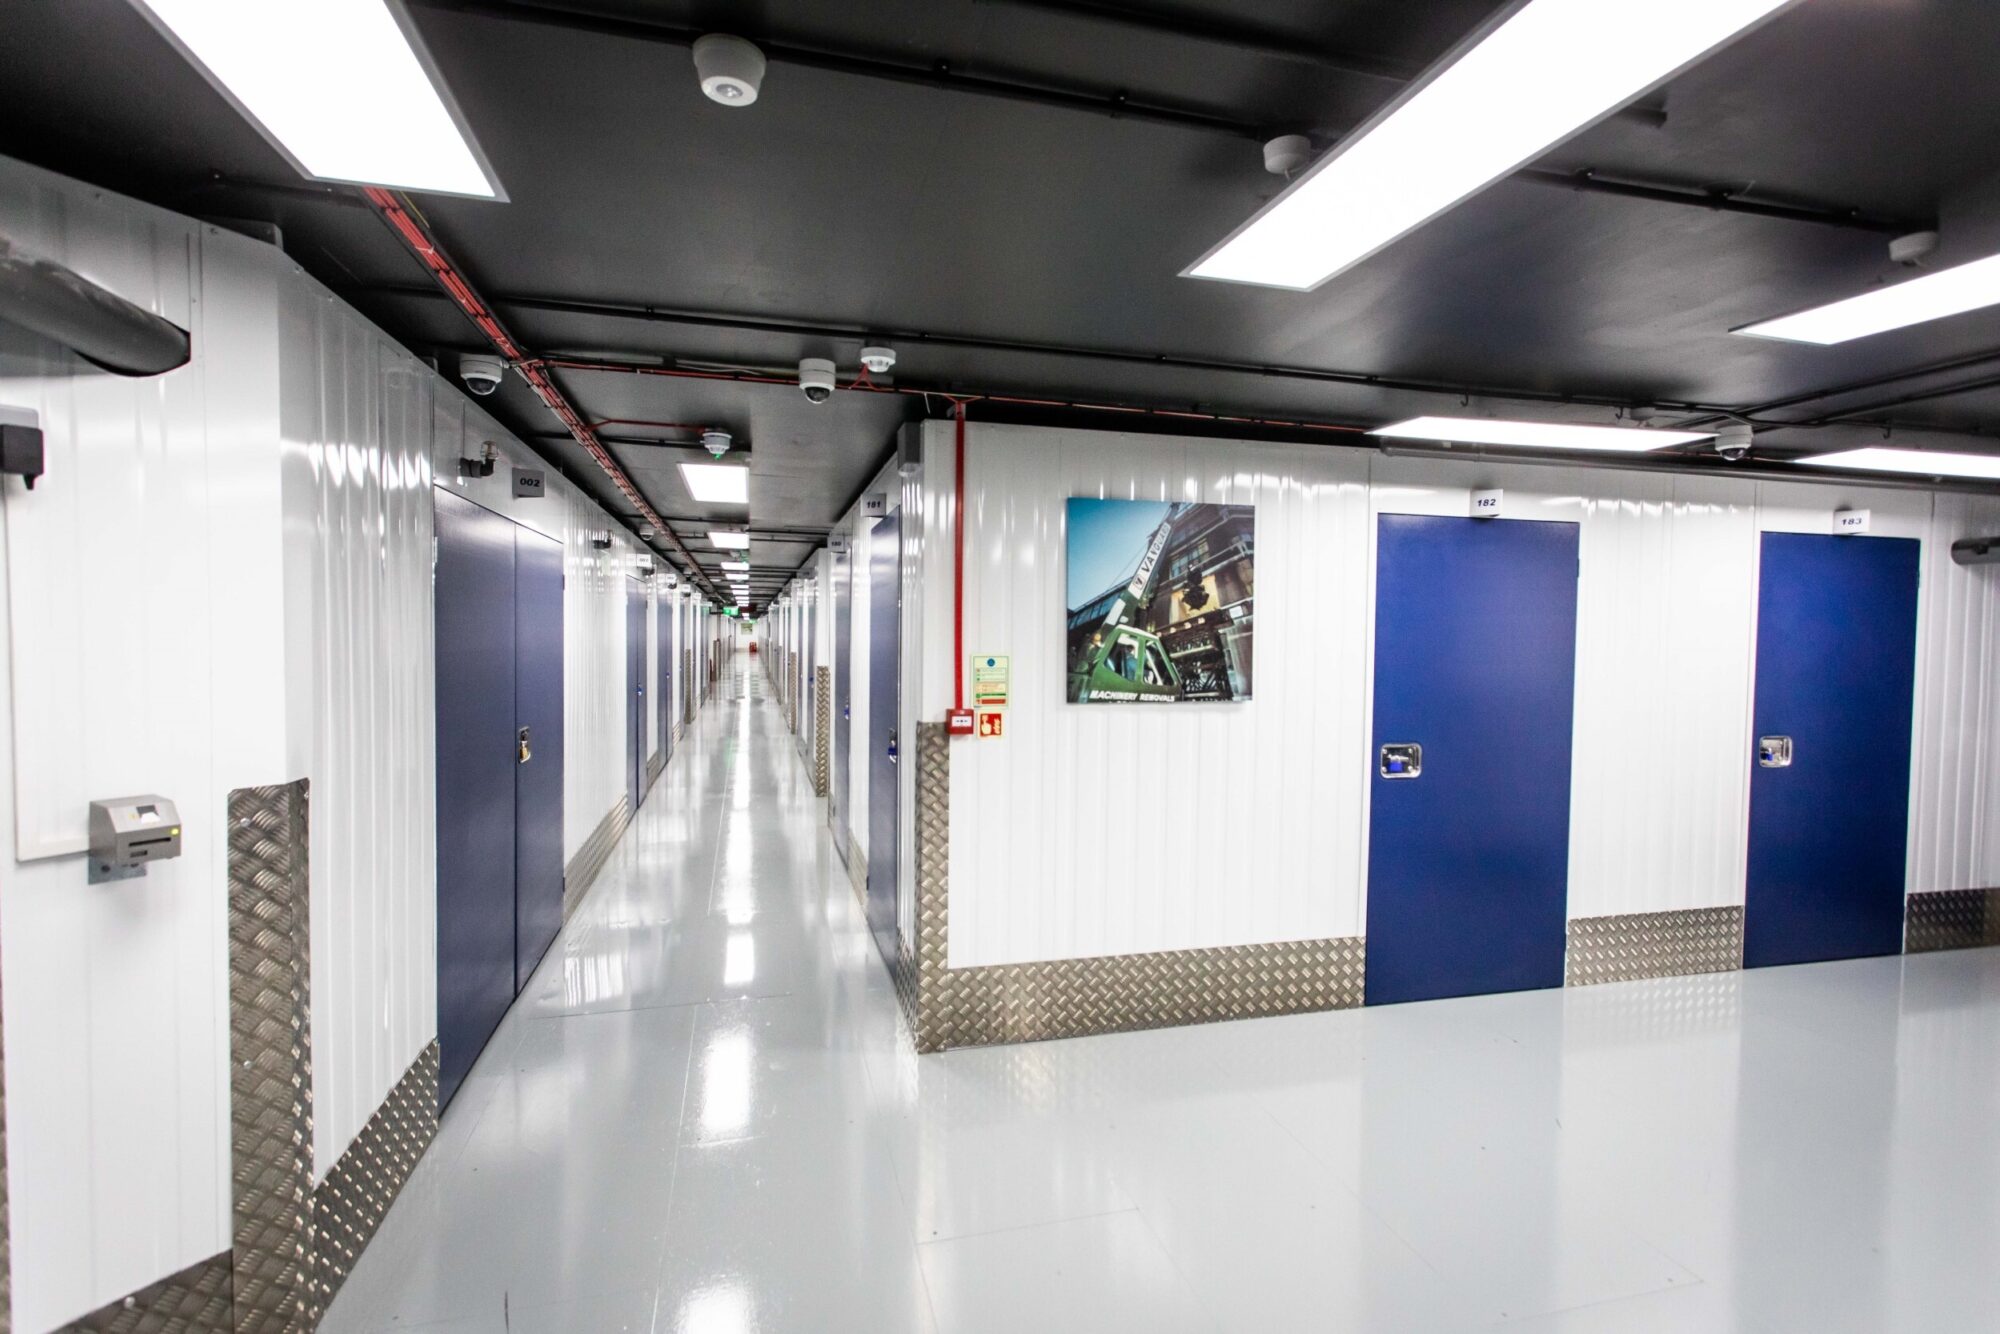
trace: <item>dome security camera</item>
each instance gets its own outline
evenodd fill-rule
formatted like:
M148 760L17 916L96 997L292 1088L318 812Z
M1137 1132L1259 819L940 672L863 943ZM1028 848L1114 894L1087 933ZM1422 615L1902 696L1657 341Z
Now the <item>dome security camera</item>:
M1717 433L1714 446L1717 454L1725 460L1732 462L1741 461L1751 453L1754 431L1748 423L1732 422L1721 427Z
M485 355L467 355L461 357L459 363L459 373L468 390L475 395L483 397L493 395L503 382L506 366L500 357Z
M816 404L824 403L831 397L837 387L835 364L830 359L809 357L801 360L799 367L799 384L801 390L809 402Z

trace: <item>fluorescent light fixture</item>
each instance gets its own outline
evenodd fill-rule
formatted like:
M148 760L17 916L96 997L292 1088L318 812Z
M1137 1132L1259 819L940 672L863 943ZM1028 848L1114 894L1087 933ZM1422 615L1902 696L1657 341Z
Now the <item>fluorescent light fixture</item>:
M1542 422L1426 416L1379 428L1370 433L1388 438L1475 444L1504 447L1560 449L1637 453L1710 439L1714 433Z
M747 550L750 542L749 533L742 531L720 530L711 530L708 534L710 542L719 549L736 550Z
M2000 456L1954 452L1913 450L1884 447L1866 447L1799 459L1800 463L1812 466L1921 475L2000 480Z
M748 505L747 481L749 468L741 466L697 463L681 463L680 468L692 498L699 503Z
M1822 345L1831 345L2000 304L2000 255L1994 255L1802 312L1746 326L1733 331L1744 335Z
M504 198L399 0L135 0L136 4L301 173L312 178L489 198Z
M724 571L739 572L748 572L751 567L747 561L738 561L726 560L721 562L721 567Z
M1183 274L1194 277L1308 290L1349 268L1652 88L1792 0L1530 0L1482 30Z

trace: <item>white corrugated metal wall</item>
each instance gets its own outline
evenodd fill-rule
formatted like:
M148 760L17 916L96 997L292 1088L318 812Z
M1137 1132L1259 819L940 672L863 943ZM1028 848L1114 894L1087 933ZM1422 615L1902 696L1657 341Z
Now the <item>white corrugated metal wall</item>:
M323 1177L436 1033L435 896L435 699L431 580L434 551L431 442L440 383L432 372L295 268L280 269L280 365L286 596L287 774L309 776L315 1170Z
M1357 934L1364 930L1374 517L1385 512L1467 514L1472 488L1504 487L1507 518L1576 521L1582 527L1569 908L1572 917L1742 903L1758 543L1760 531L1828 531L1835 508L1870 508L1874 534L1925 538L1912 805L1911 891L2000 884L1993 694L2000 574L1950 564L1949 541L2000 524L2000 501L1856 486L1765 483L1534 466L1387 458L1339 449L975 425L969 442L966 652L1010 655L1014 697L1004 742L955 742L952 767L951 965L957 967ZM1063 503L1072 495L1249 503L1257 505L1256 691L1251 702L1143 712L1069 707L1063 700ZM950 425L930 425L926 439L927 585L921 717L939 718L951 697L949 506L952 466Z
M31 494L13 477L0 484L9 655L0 665L0 754L0 949L4 949L7 1166L15 1328L42 1331L230 1245L229 1113L225 802L230 788L285 781L285 646L275 624L284 600L277 419L278 307L270 250L251 241L0 159L0 232L191 330L194 360L162 377L128 379L91 372L47 344L0 325L0 404L36 410L46 437L47 471ZM183 856L124 883L87 886L83 859L88 801L150 791L176 801L183 823Z
M233 787L311 780L315 1167L325 1173L436 1029L431 486L444 486L565 543L566 854L624 797L624 578L637 544L596 505L552 475L546 500L513 500L510 466L543 466L484 413L266 245L0 159L0 231L191 329L191 365L153 380L99 376L19 334L0 334L0 404L36 410L47 435L49 471L32 494L13 481L0 490L0 579L12 653L1 659L0 788L9 1204L15 1328L47 1330L230 1246L227 940L223 802ZM148 790L174 798L184 821L184 856L118 886L84 886L80 819L90 799ZM459 478L457 462L492 440L504 456L493 478Z

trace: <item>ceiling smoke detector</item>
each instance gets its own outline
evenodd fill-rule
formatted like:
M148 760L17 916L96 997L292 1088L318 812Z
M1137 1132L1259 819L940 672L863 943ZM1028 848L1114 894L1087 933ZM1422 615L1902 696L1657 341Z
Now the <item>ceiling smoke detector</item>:
M1293 134L1273 138L1263 145L1263 159L1265 170L1271 174L1287 177L1307 164L1311 156L1311 143L1306 135Z
M700 437L701 446L716 459L724 457L732 447L733 437L729 431L715 428L702 430Z
M1939 233L1934 230L1926 230L1895 237L1889 243L1889 252L1892 262L1907 267L1916 266L1936 251L1940 240Z
M870 345L862 348L859 355L860 363L872 374L880 375L889 371L897 364L897 354L891 347Z
M718 104L730 107L746 107L757 101L766 68L766 59L758 47L743 38L721 34L709 34L696 39L691 50L704 95Z

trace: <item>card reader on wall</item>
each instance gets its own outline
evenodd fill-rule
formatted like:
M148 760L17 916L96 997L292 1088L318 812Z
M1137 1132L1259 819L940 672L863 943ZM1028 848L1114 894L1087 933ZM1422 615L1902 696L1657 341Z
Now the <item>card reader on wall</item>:
M174 802L154 794L89 803L89 882L94 884L142 876L151 862L181 856L181 824Z

